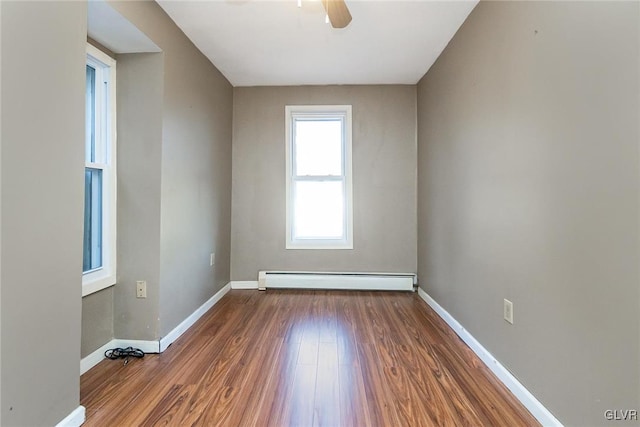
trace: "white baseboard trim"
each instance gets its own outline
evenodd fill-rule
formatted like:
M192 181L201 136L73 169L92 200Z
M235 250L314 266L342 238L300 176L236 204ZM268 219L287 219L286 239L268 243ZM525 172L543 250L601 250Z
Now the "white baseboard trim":
M121 348L133 347L141 350L145 353L160 353L159 348L159 341L155 340L138 340L120 339L116 339L112 341L114 343L114 347Z
M543 426L563 427L560 421L548 410L497 360L454 318L421 288L418 288L418 294L456 333L472 350L497 377L532 414Z
M257 280L255 281L232 281L230 282L231 286L231 289L258 289L258 282Z
M115 344L115 340L112 340L107 343L90 354L85 357L81 359L80 368L80 374L82 375L95 366L104 359L104 354L106 350L117 347Z
M159 349L160 345L158 341L134 340L120 339L113 339L85 357L81 359L80 366L80 374L82 375L98 364L105 358L104 354L107 350L115 348L123 348L132 347L140 349L145 353L159 353Z
M167 348L187 330L222 298L232 287L232 282L230 282L221 289L206 302L164 337L160 339L159 346L159 351L162 352Z
M84 423L85 419L85 406L80 405L66 417L57 424L56 423L56 427L79 427Z

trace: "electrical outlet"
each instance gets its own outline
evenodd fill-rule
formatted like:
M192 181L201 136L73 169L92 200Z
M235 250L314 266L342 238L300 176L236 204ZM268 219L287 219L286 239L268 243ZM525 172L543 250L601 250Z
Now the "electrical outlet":
M210 266L214 266L215 264L215 253L211 253L210 256Z
M147 296L146 281L137 281L136 284L136 297L139 298L146 298Z
M513 304L510 300L504 299L503 314L504 320L512 324L514 323L513 318Z

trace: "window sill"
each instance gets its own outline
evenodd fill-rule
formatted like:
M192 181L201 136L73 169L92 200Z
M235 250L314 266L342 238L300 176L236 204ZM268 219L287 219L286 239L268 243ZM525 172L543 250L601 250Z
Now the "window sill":
M116 283L115 277L110 275L101 277L96 277L88 278L88 275L83 276L82 293L82 297L84 297L115 285Z
M299 250L297 249L306 250L353 250L353 244L345 243L324 243L326 244L318 243L313 243L309 242L301 243L293 242L289 242L285 245L287 250Z

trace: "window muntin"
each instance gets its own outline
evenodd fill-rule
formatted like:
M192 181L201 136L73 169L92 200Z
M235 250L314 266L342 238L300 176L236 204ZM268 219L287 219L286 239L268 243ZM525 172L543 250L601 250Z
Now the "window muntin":
M83 296L87 295L115 284L116 270L116 175L115 162L116 136L115 93L116 61L91 45L87 45L86 76L85 141L85 185L83 251Z
M351 106L286 106L287 148L287 226L286 249L353 249L351 183Z

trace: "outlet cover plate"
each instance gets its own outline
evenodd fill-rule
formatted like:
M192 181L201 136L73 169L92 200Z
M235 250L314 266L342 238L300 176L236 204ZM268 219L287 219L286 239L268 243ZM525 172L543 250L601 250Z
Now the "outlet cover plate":
M511 324L513 324L513 304L510 300L504 299L503 314L504 320Z
M136 284L136 297L139 298L145 298L147 297L146 290L146 281L137 281Z

